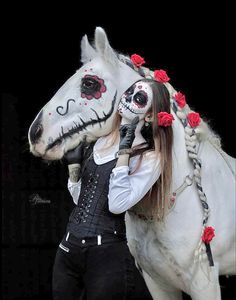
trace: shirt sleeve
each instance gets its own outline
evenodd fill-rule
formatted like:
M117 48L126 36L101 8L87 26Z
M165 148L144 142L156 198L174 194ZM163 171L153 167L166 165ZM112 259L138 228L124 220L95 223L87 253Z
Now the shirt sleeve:
M77 206L79 195L80 195L81 185L81 179L77 182L76 183L72 182L69 178L68 181L68 189L73 199L73 201Z
M129 175L129 171L133 169L135 170L135 166L138 164L137 159L133 161L133 163L130 162L130 167L126 166L122 166L114 168L111 173L108 198L109 210L115 214L119 214L124 212L132 207L143 198L160 176L161 170L160 165L160 161L157 157L154 152L148 152L143 155L141 163L137 170Z

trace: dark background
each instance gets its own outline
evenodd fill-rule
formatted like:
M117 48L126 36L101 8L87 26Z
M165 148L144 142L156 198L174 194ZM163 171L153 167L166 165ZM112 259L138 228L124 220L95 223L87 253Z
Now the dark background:
M157 2L155 7L147 3L134 4L129 7L125 4L110 2L107 13L101 4L94 5L88 2L79 7L71 5L66 6L58 3L52 9L38 5L23 7L21 2L19 7L12 3L3 12L3 52L2 129L2 249L3 264L2 299L51 299L51 271L56 250L65 230L68 216L74 204L67 191L67 170L61 163L55 163L49 166L31 155L28 150L27 131L37 113L59 88L80 66L80 41L85 32L92 40L95 27L102 26L106 31L113 48L126 54L137 53L144 57L149 67L153 69L165 69L170 77L172 86L186 94L188 103L209 121L214 130L221 136L224 150L235 158L234 138L235 118L235 93L233 88L234 66L233 31L232 6L219 4L210 7L194 1L191 6L175 7L168 3L163 7ZM230 292L234 292L235 278L221 279L223 299L230 299ZM32 200L36 195L47 202L35 205Z

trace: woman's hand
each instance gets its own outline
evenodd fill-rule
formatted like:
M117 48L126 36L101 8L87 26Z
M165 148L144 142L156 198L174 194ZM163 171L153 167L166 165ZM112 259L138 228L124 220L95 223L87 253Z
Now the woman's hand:
M82 141L77 147L71 150L64 154L63 158L65 162L69 165L74 164L81 164L83 160L84 150L87 144L86 142Z
M120 139L119 150L127 149L131 149L133 142L135 138L135 130L139 121L139 117L137 116L132 120L131 124L127 124L121 125L120 130L119 128L120 134Z
M63 160L65 161L68 166L69 175L70 181L76 183L78 182L81 175L81 165L84 158L84 153L86 148L88 144L84 141L82 141L77 147L72 150L71 150L64 154Z

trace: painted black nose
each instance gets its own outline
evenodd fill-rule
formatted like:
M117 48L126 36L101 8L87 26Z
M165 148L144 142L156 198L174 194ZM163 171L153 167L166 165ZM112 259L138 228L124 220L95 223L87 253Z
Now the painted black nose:
M41 111L37 118L33 123L30 129L30 134L29 132L30 137L30 140L32 144L36 144L38 140L39 140L42 135L43 131L43 127L41 123L42 119L42 111Z
M128 95L127 97L126 95L126 99L125 97L126 102L130 103L132 100L132 95Z

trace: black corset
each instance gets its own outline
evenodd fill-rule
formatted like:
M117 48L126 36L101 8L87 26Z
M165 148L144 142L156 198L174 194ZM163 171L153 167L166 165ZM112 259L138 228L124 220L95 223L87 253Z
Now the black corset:
M79 238L84 237L88 237L107 234L125 235L125 230L124 213L118 215L110 213L108 206L108 195L110 174L116 163L116 159L113 160L101 165L97 165L94 160L92 155L87 160L84 167L82 175L81 188L77 206L75 207L70 216L68 225L66 229Z

